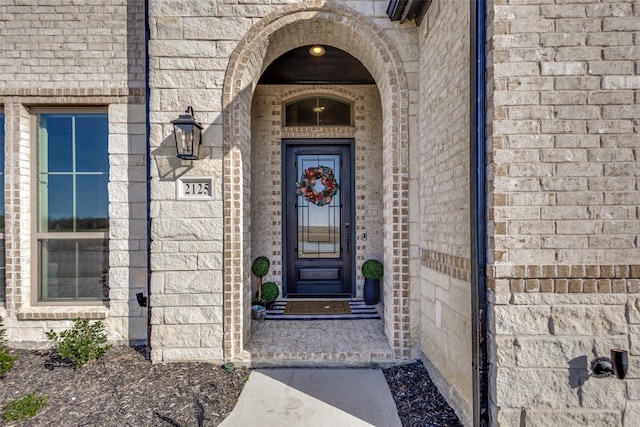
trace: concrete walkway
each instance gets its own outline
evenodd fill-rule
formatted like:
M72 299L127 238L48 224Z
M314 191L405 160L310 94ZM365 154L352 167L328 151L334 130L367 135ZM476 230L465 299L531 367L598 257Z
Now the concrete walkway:
M267 369L253 370L243 389L237 404L231 413L220 425L224 427L238 427L242 426L261 427L321 427L332 426L349 427L364 426L391 427L402 426L396 407L382 371L378 369L306 369Z

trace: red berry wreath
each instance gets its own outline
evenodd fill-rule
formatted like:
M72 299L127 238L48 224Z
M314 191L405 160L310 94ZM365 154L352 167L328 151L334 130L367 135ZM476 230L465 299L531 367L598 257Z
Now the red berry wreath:
M336 182L332 168L320 165L306 169L302 173L300 182L296 182L296 195L302 196L310 202L318 206L323 206L331 202L332 199L341 186ZM316 182L318 178L325 188L321 191L315 189Z

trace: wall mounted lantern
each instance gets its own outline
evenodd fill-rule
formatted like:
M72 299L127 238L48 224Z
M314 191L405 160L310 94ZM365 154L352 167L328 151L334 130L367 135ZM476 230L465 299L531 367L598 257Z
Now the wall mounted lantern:
M628 367L628 353L626 350L618 349L612 349L610 352L610 358L604 357L599 357L592 361L591 366L592 375L597 378L615 376L620 379L624 379L627 373Z
M178 119L171 121L174 127L174 131L177 153L177 157L186 160L197 160L201 141L201 134L202 128L201 124L196 122L193 110L191 106L188 106L184 114L180 115Z

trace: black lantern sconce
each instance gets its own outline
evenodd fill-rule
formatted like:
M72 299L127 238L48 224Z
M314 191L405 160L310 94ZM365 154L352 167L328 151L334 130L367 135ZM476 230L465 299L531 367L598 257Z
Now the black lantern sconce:
M610 358L604 357L600 357L593 360L591 364L592 377L601 378L615 376L620 379L624 379L627 373L628 367L628 354L627 350L615 349L610 350Z
M194 114L192 107L188 106L184 114L180 115L178 119L171 121L174 127L174 133L178 158L186 160L198 160L199 150L201 142L202 128L201 124L195 121Z

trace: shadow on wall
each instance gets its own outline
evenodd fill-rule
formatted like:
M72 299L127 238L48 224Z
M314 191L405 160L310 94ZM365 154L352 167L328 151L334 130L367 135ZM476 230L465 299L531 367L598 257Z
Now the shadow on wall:
M127 238L132 241L149 239L143 223L147 221L145 213L139 208L143 206L148 207L145 192L135 191L131 188L146 185L148 170L143 174L147 164L146 155L147 148L146 103L145 91L146 85L146 39L145 0L127 0L126 5L127 81L129 97L127 112L127 143L129 183L133 183L129 190L127 201L129 224ZM127 282L128 316L125 322L130 345L138 345L148 342L148 310L139 306L135 294L141 292L147 293L148 284L147 279L148 253L147 248L141 245L136 250L127 251ZM135 156L145 160L132 161Z
M569 361L569 383L572 389L575 389L580 387L589 379L588 362L587 356L579 356Z

